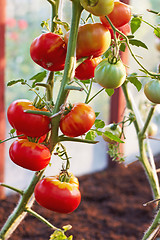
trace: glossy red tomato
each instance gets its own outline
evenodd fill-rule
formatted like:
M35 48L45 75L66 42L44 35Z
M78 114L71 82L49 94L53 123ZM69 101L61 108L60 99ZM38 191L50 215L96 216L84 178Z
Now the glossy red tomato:
M102 25L104 24L99 23L96 23L92 24L86 24L84 25L79 27L78 35L77 39L77 43L76 54L77 59L88 56L89 57L97 57L102 55L109 47L111 42L111 38L109 30ZM66 42L67 45L69 37L69 33L68 31L64 37L64 41Z
M38 138L35 138L35 142L42 143L43 143L46 138L47 134L44 135ZM28 137L21 132L20 132L16 130L17 137L18 135L19 137L17 138L22 139L28 139ZM24 136L19 136L22 135Z
M27 110L46 111L46 109L45 108L41 109L38 109L34 107L30 101L23 99L19 99L21 100L16 100L10 104L7 113L8 120L12 127L19 131L20 132L24 133L26 136L33 137L40 137L46 134L50 129L50 118L46 116L28 113L24 112Z
M128 35L131 33L131 29L129 24L128 23L126 24L121 27L117 28L117 29L127 36ZM114 36L112 28L108 28L110 32L111 36L111 39L114 39ZM116 33L117 38L120 37L118 38L123 39L123 36L118 33Z
M97 65L102 61L102 57L100 55L100 57L88 59L83 62L76 68L75 73L75 77L78 79L83 80L87 80L94 77L94 71Z
M35 188L34 192L36 201L42 206L52 211L60 213L68 213L72 212L79 206L81 199L81 194L79 190L79 185L78 180L75 176L71 175L69 182L62 182L59 180L59 176L53 176L44 178L40 181L38 183Z
M115 2L114 3L114 7L111 13L107 15L115 27L117 27L117 28L122 26L126 24L130 21L131 17L131 7L128 5L124 3L117 1ZM110 25L105 16L101 16L100 19L100 20L105 27L110 27Z
M30 142L26 139L20 139L22 140L17 140L12 143L9 150L9 154L12 161L16 164L26 169L34 171L39 171L43 169L49 164L51 156L49 149L44 145L38 143Z
M88 105L84 103L77 103L73 105L73 107L69 113L65 115L62 115L60 122L60 128L63 134L69 137L76 137L84 134L85 133L90 130L90 129L93 125L95 121L95 113L93 109Z
M47 33L45 33L34 39L30 47L30 54L33 61L42 67L48 70L53 71L59 71L64 69L66 53L66 45L62 38L58 35L51 32Z

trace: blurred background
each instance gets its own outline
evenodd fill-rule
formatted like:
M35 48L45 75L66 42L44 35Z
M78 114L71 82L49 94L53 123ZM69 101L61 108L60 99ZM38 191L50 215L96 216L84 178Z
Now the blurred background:
M47 1L41 0L15 0L11 1L7 0L7 7L6 32L6 83L11 80L22 78L28 80L34 75L42 70L42 69L31 60L29 52L30 45L34 38L41 34L42 32L41 22L50 18L50 5ZM69 157L71 155L71 171L78 176L97 171L99 171L107 167L108 162L107 151L107 144L99 137L99 143L95 145L82 144L76 143L65 143ZM158 51L158 45L157 40L153 33L153 29L143 22L143 32L140 28L136 33L136 38L142 40L148 46L148 50L135 47L132 48L135 53L140 56L144 57L140 60L146 68L152 71L155 71L160 60L160 51ZM34 173L16 166L9 158L8 153L8 149L12 141L5 143L6 153L5 182L19 188L23 188L28 185ZM135 0L131 0L130 4L132 7L132 14L143 14L143 19L148 21L153 25L158 23L158 17L146 11L146 9L150 9L160 11L160 7L159 0L142 0L138 2ZM132 126L126 129L126 138L124 148L124 154L126 158L125 163L126 165L136 160L136 156L138 155L138 149L134 127ZM6 110L10 103L16 99L25 98L33 100L34 96L25 86L20 84L10 87L6 87L5 100L6 98ZM109 111L110 99L106 93L102 93L90 104L95 111L101 111L101 119L108 123L109 119ZM143 103L146 101L142 89L140 95L134 87L130 85L130 90L135 100L136 105L141 108L141 113L145 119L146 110ZM70 1L61 1L61 7L60 16L61 20L68 21L70 22ZM46 174L49 175L57 174L61 168L61 160L53 155L51 167L48 167ZM139 67L129 55L129 73L139 72ZM83 101L83 93L77 94L77 91L76 94L72 94L70 101L75 102ZM160 153L159 143L160 142L152 140L151 144L154 154ZM153 120L158 126L160 123L160 109L158 106ZM7 138L11 128L7 122ZM95 85L94 90L96 93L99 87ZM160 131L156 135L160 137ZM9 194L9 189L5 191ZM58 90L58 82L56 88Z

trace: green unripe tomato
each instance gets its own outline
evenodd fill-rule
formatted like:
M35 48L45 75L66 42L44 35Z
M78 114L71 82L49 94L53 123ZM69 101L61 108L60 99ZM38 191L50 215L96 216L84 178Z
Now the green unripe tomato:
M122 130L120 126L119 125L115 125L113 122L112 124L106 125L103 129L102 131L104 132L107 131L111 133L117 137L119 138L121 136ZM112 140L109 138L103 133L102 136L103 139L110 144L116 144L116 141Z
M111 13L114 7L114 0L80 0L80 3L85 10L91 13L96 16L102 16L107 15Z
M154 136L157 134L158 130L158 128L156 124L152 122L151 122L148 127L147 130L148 136L151 136L149 137Z
M120 60L115 63L111 63L107 60L109 59L105 59L99 63L95 70L95 81L103 87L106 88L110 89L114 89L120 87L124 82L126 78L126 71L125 67L121 61Z
M160 104L160 80L154 80L156 79L152 80L145 84L144 88L144 92L146 96L151 102L156 104Z

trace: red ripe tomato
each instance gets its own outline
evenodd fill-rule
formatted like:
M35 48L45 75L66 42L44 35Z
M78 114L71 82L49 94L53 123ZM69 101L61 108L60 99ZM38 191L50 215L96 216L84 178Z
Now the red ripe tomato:
M86 24L84 25L79 27L77 41L76 55L77 59L88 56L89 57L97 57L102 55L109 47L111 42L111 38L109 30L106 28L100 23L95 23L93 24ZM64 37L64 41L66 42L67 45L69 37L69 33L68 31Z
M22 99L18 100L16 100L10 104L7 113L8 120L12 127L19 131L20 132L24 133L26 136L33 137L40 137L46 134L50 129L50 118L46 116L28 113L25 112L26 110L47 111L45 108L41 109L38 109L34 107L30 101Z
M117 28L117 29L127 36L128 35L131 33L131 29L129 24L128 23L126 24L121 27ZM112 28L109 28L110 33L111 35L111 39L114 39L114 36ZM121 39L123 39L123 35L122 37L119 33L115 33L117 34L115 35Z
M79 190L79 185L78 180L75 176L71 175L69 182L62 182L59 180L59 176L53 176L44 178L40 181L37 184L34 191L36 201L42 206L52 211L60 213L68 213L72 212L79 206L81 199L81 194Z
M49 149L44 145L38 143L30 142L26 139L20 139L22 140L17 140L12 143L9 150L9 154L12 161L16 164L26 169L34 171L39 171L43 169L49 164L51 156Z
M66 45L62 38L58 35L50 32L51 33L46 33L42 34L38 37L34 39L30 47L30 54L33 61L45 69L49 70L50 71L59 71L64 69L66 54Z
M122 26L126 24L130 21L131 17L131 10L130 6L124 3L117 1L118 2L114 2L114 7L111 13L107 15L115 27L117 27L117 28ZM110 27L110 25L108 21L105 16L101 16L100 19L100 20L105 27Z
M17 137L18 135L19 137L17 138L22 139L28 139L28 137L21 132L20 132L16 130ZM43 143L46 138L47 134L44 135L39 138L37 138L36 137L35 142L42 143ZM24 136L19 136L19 135L23 135Z
M83 62L76 68L75 73L75 77L78 79L83 80L87 80L94 77L94 71L97 65L102 61L102 57L100 55L100 57L89 59L88 59Z
M69 137L76 137L82 135L88 131L93 125L95 121L95 113L92 108L88 105L84 103L77 103L73 105L73 107L69 113L65 115L62 115L60 122L60 128L63 134Z

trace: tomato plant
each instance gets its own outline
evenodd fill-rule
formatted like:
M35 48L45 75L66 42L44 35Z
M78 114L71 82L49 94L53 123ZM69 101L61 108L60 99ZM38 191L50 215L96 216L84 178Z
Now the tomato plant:
M83 6L85 10L86 10L94 15L99 16L108 15L113 10L114 6L114 0L105 0L93 1L93 4L92 1L82 0L80 0L81 5Z
M112 124L114 123L107 125L103 128L103 132L104 132L102 135L102 138L107 142L110 144L116 144L116 141L112 140L104 134L106 132L110 132L111 133L115 136L119 138L120 138L121 134L122 134L122 130L120 126L116 124Z
M22 99L18 100L16 100L10 104L9 109L8 107L7 114L8 120L12 127L19 131L19 132L23 133L27 136L32 137L41 137L41 136L46 134L50 129L50 121L49 117L42 115L35 114L31 113L26 113L25 111L29 110L42 111L47 111L45 108L39 109L33 106L32 102L28 100Z
M128 5L124 3L117 1L114 2L114 7L111 13L110 14L106 14L104 15L108 15L109 18L115 27L117 28L121 27L129 22L131 18L131 7ZM100 20L104 26L109 27L110 27L110 25L108 21L105 16L102 16L101 15Z
M120 60L114 63L111 63L107 60L109 59L105 59L99 63L95 70L95 81L103 87L105 88L114 89L120 87L124 82L126 78L126 71L125 67L121 61Z
M9 150L9 154L12 161L16 164L26 169L34 171L39 171L43 169L49 164L51 156L49 149L44 145L37 143L31 142L26 139L19 139L21 140L17 140L12 143Z
M106 28L100 23L96 23L92 24L86 24L79 27L78 32L77 44L76 51L76 55L77 59L88 56L89 57L97 57L102 55L109 47L111 43L111 36L109 30ZM69 32L67 32L64 37L64 41L65 41L67 45L69 37Z
M70 137L76 137L82 135L88 131L90 130L90 129L93 125L95 121L95 113L93 109L88 105L84 103L75 103L69 113L65 115L62 115L60 122L60 128L63 134Z
M146 96L151 102L156 104L160 104L160 81L155 79L153 80L152 80L145 84L144 88L144 92Z
M52 71L59 71L64 69L65 60L66 56L66 45L62 38L58 35L51 32L47 33L44 33L34 39L30 47L30 54L33 61L45 69Z
M79 183L77 178L72 174L68 182L62 181L60 180L58 175L44 178L40 181L37 184L34 191L36 201L42 206L52 211L60 213L68 213L72 212L79 206L81 199L81 194L79 190Z
M100 57L88 59L83 62L76 68L75 73L75 77L78 79L82 80L86 80L94 77L94 71L97 65L102 61L102 57L100 55Z

